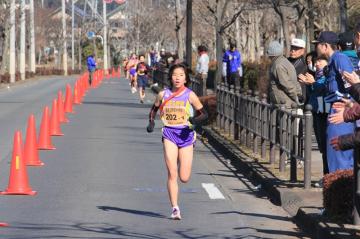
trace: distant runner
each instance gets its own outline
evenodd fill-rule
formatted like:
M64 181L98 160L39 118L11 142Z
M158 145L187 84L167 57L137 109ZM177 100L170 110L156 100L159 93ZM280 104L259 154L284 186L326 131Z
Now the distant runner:
M126 68L128 73L127 73L129 77L128 79L130 80L131 92L134 93L137 91L136 88L136 81L135 77L136 73L136 67L138 63L138 60L136 54L132 54L132 55L129 61Z
M148 81L148 77L147 74L150 69L150 68L145 62L145 57L144 55L140 55L139 58L139 63L137 64L136 71L136 80L139 92L140 102L140 103L144 103L145 93L145 89L147 85Z
M186 66L182 64L175 64L170 68L169 73L170 84L171 88L163 90L159 93L151 110L149 116L149 124L147 128L148 133L153 132L155 121L156 112L160 109L160 117L164 125L162 139L164 147L164 156L168 172L167 187L172 208L171 219L180 220L181 216L178 201L178 184L177 180L179 175L181 181L185 183L189 181L191 173L193 156L193 150L196 138L196 133L191 126L203 124L207 120L208 115L199 99L194 92L186 87L190 82L189 74ZM194 108L196 111L196 117L193 113Z

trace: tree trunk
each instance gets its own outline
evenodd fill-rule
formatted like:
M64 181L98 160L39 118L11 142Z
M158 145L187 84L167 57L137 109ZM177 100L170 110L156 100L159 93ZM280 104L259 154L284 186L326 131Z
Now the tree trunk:
M315 21L313 9L313 0L307 0L308 14L308 24L307 31L307 49L308 51L311 50L311 43L314 39L314 23Z
M345 0L338 0L339 7L340 13L340 32L344 32L348 30L347 19L347 1Z
M179 22L179 18L180 18L182 14L181 13L181 9L180 0L176 0L176 35L177 41L178 55L180 60L182 61L184 58L184 45L183 38L180 25Z
M9 54L10 48L9 50L10 36L10 28L9 21L5 21L4 31L5 37L3 43L2 59L0 73L3 74L8 71L9 61Z
M288 56L290 49L290 43L289 26L288 21L284 12L280 15L282 26L283 31L284 43L285 55Z
M216 58L217 66L214 85L214 92L216 92L216 86L221 83L222 75L222 58L223 53L222 49L223 47L223 43L220 26L220 23L216 23L219 25L217 26L216 27Z
M262 13L260 11L256 10L255 11L254 27L255 31L254 30L255 37L255 61L259 62L261 57L260 46L260 31L256 30L259 29L260 29L260 20L262 16Z
M192 64L192 0L187 0L186 13L186 19L187 17L186 26L186 61L189 65L191 68Z
M26 68L25 70L26 64L26 54L25 50L26 46L26 27L25 23L26 19L25 10L25 0L23 0L21 1L20 14L20 59L19 64L20 62L19 68L21 79L21 80L25 80L26 74L25 76Z

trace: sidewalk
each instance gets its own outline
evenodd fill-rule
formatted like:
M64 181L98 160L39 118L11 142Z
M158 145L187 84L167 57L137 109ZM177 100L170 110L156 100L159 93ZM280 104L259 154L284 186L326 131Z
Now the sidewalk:
M310 191L303 189L302 182L293 183L289 181L289 175L286 173L280 174L275 172L276 167L269 164L266 159L262 159L257 155L253 154L250 149L240 146L214 127L206 126L201 128L203 137L201 140L205 143L208 143L228 159L228 163L231 163L235 168L248 177L260 189L264 189L268 194L270 200L275 204L280 206L292 216L301 229L311 234L312 238L321 239L349 239L360 238L360 228L352 225L341 225L322 221L321 215L323 206L323 200L322 189L313 187ZM314 144L312 154L312 186L322 178L322 160L316 144ZM157 93L161 88L155 87L151 89ZM298 181L302 180L302 174L298 172Z
M311 234L312 238L325 239L347 239L360 238L360 228L352 225L340 225L332 223L323 222L321 218L322 206L322 189L314 188L305 191L299 183L295 184L281 178L275 175L269 170L267 165L254 158L249 156L248 152L229 140L216 129L215 127L203 127L203 135L210 144L220 152L230 158L232 164L239 170L246 173L249 178L257 183L258 187L264 189L268 194L269 198L274 204L282 206L295 220L298 225L304 230ZM312 155L312 161L319 162L319 154L315 151ZM319 171L319 165L317 162L312 170Z

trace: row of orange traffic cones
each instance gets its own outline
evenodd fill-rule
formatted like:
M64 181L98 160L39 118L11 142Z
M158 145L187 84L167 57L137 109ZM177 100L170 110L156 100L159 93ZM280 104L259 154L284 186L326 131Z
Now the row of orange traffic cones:
M25 144L23 149L22 140L22 136L20 131L16 131L14 137L13 149L9 180L8 186L6 190L0 193L2 195L35 195L37 191L33 191L29 183L26 166L42 166L45 164L40 160L38 150L54 150L55 148L51 141L51 136L63 136L60 126L60 123L68 123L69 121L66 116L66 113L75 113L73 110L73 104L81 104L83 98L90 87L88 79L89 75L85 73L75 83L73 95L69 84L66 85L66 92L65 101L63 101L62 91L58 91L57 99L54 99L52 103L52 109L50 119L49 116L49 106L44 107L39 136L39 141L37 141L36 134L36 126L34 114L29 115ZM95 72L91 88L97 88L104 77L104 72L99 70ZM8 226L8 223L0 223L0 227Z

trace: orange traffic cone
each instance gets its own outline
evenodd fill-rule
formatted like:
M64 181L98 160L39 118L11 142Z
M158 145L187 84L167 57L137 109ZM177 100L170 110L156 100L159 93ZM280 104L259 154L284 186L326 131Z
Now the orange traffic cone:
M26 136L24 152L24 156L25 164L29 166L42 166L45 164L44 163L40 161L37 146L36 131L35 122L35 118L33 114L32 113L29 117L28 122L28 126Z
M74 88L74 104L81 104L80 95L78 87L78 83L76 81Z
M71 88L70 84L67 84L66 87L66 93L65 102L64 111L67 113L76 113L73 110L72 104L73 104L72 94L71 92Z
M62 136L64 135L61 131L59 120L59 118L57 106L57 100L53 98L52 109L50 120L50 135L53 136Z
M23 157L22 148L22 139L20 131L16 131L14 137L14 142L10 174L8 188L3 192L0 193L3 195L35 195L37 191L33 191L29 185L25 162Z
M60 91L58 91L58 101L57 99L58 106L59 122L62 123L68 123L69 121L66 117L64 110L64 106L63 101L62 92Z
M44 109L41 125L40 130L38 146L38 149L45 150L52 150L56 149L52 144L50 134L50 128L49 122L50 124L49 113L49 108L46 106Z

